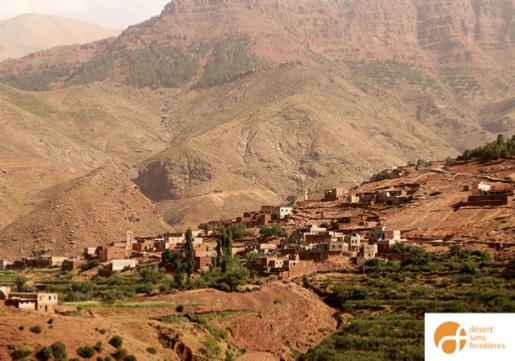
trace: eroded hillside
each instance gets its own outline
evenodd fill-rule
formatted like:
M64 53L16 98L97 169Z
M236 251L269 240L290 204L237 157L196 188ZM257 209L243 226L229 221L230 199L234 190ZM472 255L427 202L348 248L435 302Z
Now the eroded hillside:
M51 89L42 93L25 93L2 87L5 130L1 145L9 155L47 158L86 172L115 161L140 187L145 195L155 201L168 222L185 226L223 216L230 217L263 203L281 203L289 194L302 195L310 187L313 191L354 184L387 166L404 164L417 159L421 153L438 160L493 139L496 133L510 134L513 127L511 104L515 91L511 81L514 74L512 3L482 0L436 1L294 1L282 0L200 1L171 1L160 15L125 30L119 37L77 47L57 48L0 64L0 75L6 84L30 91Z

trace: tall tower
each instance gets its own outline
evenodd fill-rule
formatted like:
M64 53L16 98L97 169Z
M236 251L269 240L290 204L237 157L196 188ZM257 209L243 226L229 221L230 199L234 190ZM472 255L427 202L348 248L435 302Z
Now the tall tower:
M126 235L126 250L132 250L133 238L134 240L133 231L131 230L127 230Z

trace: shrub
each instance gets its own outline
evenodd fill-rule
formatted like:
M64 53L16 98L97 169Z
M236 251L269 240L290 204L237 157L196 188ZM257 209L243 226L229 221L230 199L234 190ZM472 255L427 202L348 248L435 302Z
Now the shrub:
M126 349L123 349L119 348L113 355L113 357L117 360L124 360L128 355L128 353Z
M98 341L94 347L95 351L99 352L103 351L103 346L101 341Z
M13 353L14 360L15 359L23 359L31 355L32 355L33 351L31 349L25 348L17 348Z
M123 361L137 361L137 358L133 355L129 355L125 357L124 357Z
M52 317L46 322L51 325L52 325L54 321L54 318Z
M158 352L157 351L156 349L152 347L149 347L145 350L149 353L153 355L154 355Z
M184 308L184 305L179 305L176 307L176 311L179 312L183 312Z
M102 334L102 335L106 333L106 330L104 329L100 329L98 332Z
M82 357L85 358L92 358L95 354L95 349L89 346L84 346L86 347L79 347L77 350L77 354Z
M43 359L43 360L47 360L51 358L53 356L53 352L51 348L46 346L41 349L41 350L37 355L37 357Z
M82 361L78 358L72 358L67 361Z
M205 342L204 344L206 352L206 355L211 359L216 359L220 356L221 352L221 349L214 337L209 337Z
M121 336L117 335L115 336L114 336L110 339L109 339L108 343L114 347L118 349L121 348L121 347L123 343L123 339Z
M42 330L40 326L38 325L34 325L36 326L33 326L29 329L32 333L39 334L43 331Z
M21 325L19 328L20 331L23 331L24 329L24 325Z
M67 354L65 345L61 342L60 343L59 341L54 343L50 346L53 352L56 361L66 361L67 359Z

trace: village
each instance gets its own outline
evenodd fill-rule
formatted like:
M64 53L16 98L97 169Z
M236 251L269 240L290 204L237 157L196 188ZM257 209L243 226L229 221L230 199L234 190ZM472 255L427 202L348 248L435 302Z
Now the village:
M259 211L249 211L236 218L212 221L198 225L198 229L191 232L194 251L194 273L199 274L213 267L217 254L217 243L225 229L235 227L241 231L235 235L232 245L232 257L239 259L240 264L262 277L276 275L286 279L312 274L318 270L337 265L350 264L357 268L364 268L367 260L401 261L409 256L404 245L418 242L403 237L400 229L389 229L379 214L373 210L375 205L390 206L412 202L420 188L420 184L402 182L402 178L409 174L409 167L395 167L378 173L392 179L399 179L398 185L391 187L380 187L368 192L356 192L357 188L351 189L338 188L325 190L323 199L316 201L310 200L307 191L303 200L290 205L273 206L263 205ZM88 269L91 264L99 265L98 274L105 277L147 264L163 265L163 256L165 252L180 260L184 260L186 256L186 232L170 232L152 236L139 237L131 230L127 230L124 237L105 246L95 246L84 248L83 253L68 257L41 254L18 260L0 260L0 270L20 270L28 268L60 268L65 271L79 271ZM468 193L468 197L454 207L500 207L512 204L515 182L501 182L482 182L463 185L463 191ZM53 313L58 302L56 294L12 292L9 287L0 285L0 299L15 307ZM328 212L322 206L325 202L335 205ZM371 179L367 184L372 184L378 179Z

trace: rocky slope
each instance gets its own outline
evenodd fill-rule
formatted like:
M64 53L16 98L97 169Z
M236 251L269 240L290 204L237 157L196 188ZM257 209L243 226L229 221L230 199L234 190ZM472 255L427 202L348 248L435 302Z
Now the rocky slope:
M94 171L83 177L59 184L39 194L37 198L44 199L33 210L1 230L0 235L2 246L0 252L0 259L17 259L28 256L33 253L46 252L56 256L73 256L82 252L84 247L92 247L123 240L126 229L132 229L137 236L155 235L171 229L163 221L155 207L124 174L116 166L112 165Z
M365 184L353 189L354 193L367 192L410 184L420 184L420 189L415 193L412 201L393 206L388 206L379 204L363 209L346 208L341 202L312 202L300 207L294 219L299 225L326 222L339 217L369 213L379 215L383 224L389 228L402 230L403 237L413 241L421 240L431 242L438 240L449 240L467 243L513 244L514 220L515 210L512 205L500 206L458 206L462 201L466 201L471 192L464 190L464 186L472 187L480 182L492 183L501 182L513 183L515 176L515 159L487 162L474 161L460 162L445 167L442 162L437 162L427 169L418 171L411 167L409 176Z
M121 31L73 19L56 16L44 15L31 13L18 16L12 19L0 21L0 36L2 39L0 46L0 61L10 58L19 58L34 52L59 46L75 44L83 44L114 36L119 35Z

